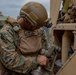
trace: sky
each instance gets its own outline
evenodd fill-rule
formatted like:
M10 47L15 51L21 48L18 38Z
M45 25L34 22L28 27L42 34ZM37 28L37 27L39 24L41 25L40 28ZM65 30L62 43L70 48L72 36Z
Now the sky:
M0 2L0 11L2 11L3 15L8 16L10 16L14 18L17 18L18 15L21 7L26 3L31 1L38 2L42 4L43 4L46 9L48 13L48 18L50 15L50 0L0 0L1 4Z

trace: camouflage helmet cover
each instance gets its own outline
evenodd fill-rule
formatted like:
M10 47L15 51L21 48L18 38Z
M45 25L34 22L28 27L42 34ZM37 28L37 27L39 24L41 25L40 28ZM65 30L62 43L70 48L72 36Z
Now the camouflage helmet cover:
M37 25L40 27L44 26L47 22L48 18L47 12L44 6L41 4L37 2L29 2L27 3L23 6L22 7L20 11L20 16L26 18L31 24L32 25L34 26Z

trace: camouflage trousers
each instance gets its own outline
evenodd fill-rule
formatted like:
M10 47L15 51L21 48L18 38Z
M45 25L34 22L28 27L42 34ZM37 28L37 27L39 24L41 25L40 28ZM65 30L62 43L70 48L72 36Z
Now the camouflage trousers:
M7 69L8 68L5 68L1 62L0 60L0 75L32 75L30 73L32 72L30 72L27 74L23 74L17 73Z
M3 71L5 72L1 72L0 75L32 75L30 73L26 74L14 73L16 72L8 71Z

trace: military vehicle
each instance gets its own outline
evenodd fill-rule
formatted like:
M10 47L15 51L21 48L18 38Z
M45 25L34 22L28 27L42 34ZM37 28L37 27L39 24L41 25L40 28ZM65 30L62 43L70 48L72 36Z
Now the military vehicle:
M76 75L76 20L75 22L76 18L76 0L50 0L50 11L51 19L52 25L53 23L51 30L50 28L50 33L51 37L50 41L51 45L52 43L57 45L61 47L61 51L62 52L58 53L59 57L58 56L55 62L58 60L62 60L61 61L61 62L59 61L57 64L58 67L58 64L61 64L60 68L56 71L56 74L54 71L56 68L53 69L53 72L55 73L49 75ZM61 7L61 3L62 5L62 10ZM55 63L54 65L56 65Z

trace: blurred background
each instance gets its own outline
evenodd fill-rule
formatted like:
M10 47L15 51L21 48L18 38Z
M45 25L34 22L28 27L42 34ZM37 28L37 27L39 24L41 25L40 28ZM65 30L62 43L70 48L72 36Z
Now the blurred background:
M44 5L44 6L47 10L48 14L48 17L50 17L50 0L0 0L1 4L0 2L0 11L4 14L2 15L9 16L10 16L16 19L19 13L21 7L26 3L30 1L38 2Z

